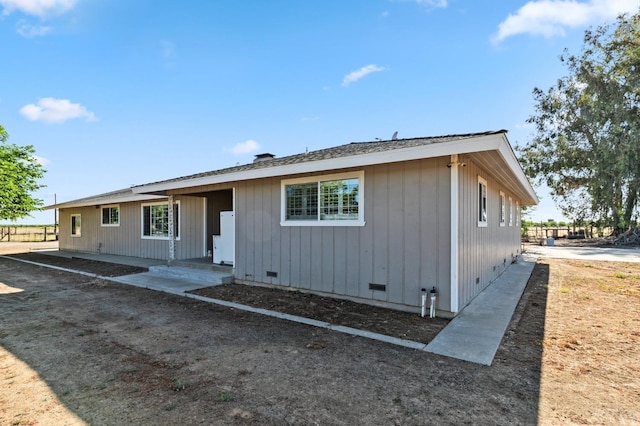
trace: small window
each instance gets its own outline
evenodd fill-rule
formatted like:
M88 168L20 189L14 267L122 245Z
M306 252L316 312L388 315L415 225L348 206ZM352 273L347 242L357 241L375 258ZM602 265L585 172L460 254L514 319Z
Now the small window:
M499 193L499 222L500 226L505 226L506 220L506 210L505 199L505 195L501 190Z
M478 176L478 227L488 227L487 214L487 181L484 179Z
M163 203L142 204L142 238L153 239L169 239L169 206L167 202ZM179 201L174 206L173 213L174 211L174 235L175 239L179 239L180 236L179 215L180 206Z
M512 197L509 197L509 226L513 226L513 221L514 223L513 217L514 213L513 206L513 202Z
M115 205L117 206L112 206L102 207L102 226L119 226L119 206Z
M364 179L364 172L340 174L308 178L282 180L282 186L281 225L286 226L364 226L364 219L362 198Z
M515 222L516 226L519 226L520 224L520 215L521 209L520 211L519 201L516 201L516 208L515 213L516 217L515 218Z
M75 214L71 215L71 236L74 237L80 237L81 235L81 215L79 214Z

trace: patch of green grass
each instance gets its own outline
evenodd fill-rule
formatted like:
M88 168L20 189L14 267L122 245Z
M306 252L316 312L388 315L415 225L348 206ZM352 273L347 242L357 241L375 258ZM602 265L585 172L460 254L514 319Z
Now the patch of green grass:
M623 273L619 273L621 272L617 273L616 273L615 277L620 279L624 279L627 278L627 275Z
M172 388L175 391L181 391L185 389L186 387L185 383L184 383L179 379L174 379L174 384Z
M222 402L229 402L234 400L232 399L234 399L232 394L225 392L223 393L222 393L218 396L218 400Z
M570 293L571 290L567 288L562 287L562 288L559 289L560 292L564 294Z

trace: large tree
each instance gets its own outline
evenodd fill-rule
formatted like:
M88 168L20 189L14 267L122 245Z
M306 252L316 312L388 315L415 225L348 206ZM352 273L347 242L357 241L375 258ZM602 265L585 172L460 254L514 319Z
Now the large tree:
M43 204L42 200L33 197L32 193L43 187L36 182L43 177L45 171L35 156L34 146L19 146L7 143L8 135L4 128L0 125L0 220L16 220L29 215L33 211L40 210Z
M601 220L615 227L617 233L625 230L637 219L640 190L640 14L631 15L620 16L615 23L602 26L585 32L583 49L579 55L572 55L566 49L560 59L568 67L569 75L559 79L547 92L535 87L533 93L537 112L527 120L535 127L534 137L524 146L519 148L521 160L526 173L538 183L545 183L551 190L552 196L565 215L575 220Z

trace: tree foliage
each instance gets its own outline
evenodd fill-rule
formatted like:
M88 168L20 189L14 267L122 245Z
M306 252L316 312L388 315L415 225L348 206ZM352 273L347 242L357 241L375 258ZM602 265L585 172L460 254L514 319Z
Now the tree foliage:
M32 193L43 187L36 182L43 177L45 172L42 166L37 160L33 146L19 146L7 143L8 135L4 128L0 125L0 220L16 220L28 215L33 211L40 210L43 204L42 200L32 197Z
M535 87L533 93L537 112L527 120L535 127L534 137L524 146L519 148L521 160L526 173L538 183L545 183L551 190L551 194L565 215L575 220L600 220L613 226L618 231L626 230L637 217L640 188L640 14L619 16L615 24L604 25L585 32L583 49L579 55L572 55L566 49L559 59L568 67L569 75L559 79L547 92Z

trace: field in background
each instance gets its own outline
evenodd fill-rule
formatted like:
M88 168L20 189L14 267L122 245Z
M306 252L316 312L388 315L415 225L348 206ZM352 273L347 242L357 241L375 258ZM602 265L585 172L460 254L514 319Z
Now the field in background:
M53 225L0 225L0 243L5 242L32 242L57 241L57 227Z

